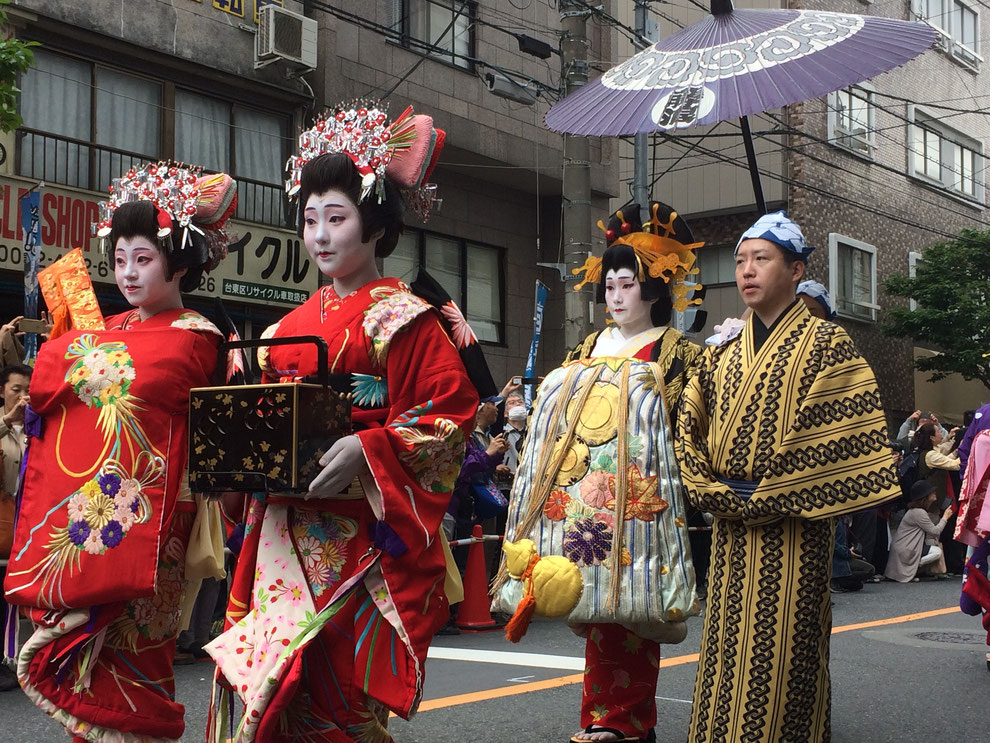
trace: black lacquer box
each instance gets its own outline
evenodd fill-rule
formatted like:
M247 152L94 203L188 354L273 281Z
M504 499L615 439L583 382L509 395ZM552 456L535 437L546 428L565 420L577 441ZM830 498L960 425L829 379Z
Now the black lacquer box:
M351 404L349 395L328 384L326 343L316 335L254 341L234 341L221 347L221 368L225 368L226 352L231 349L305 342L315 342L319 348L318 384L301 382L204 387L190 390L189 443L189 486L192 491L216 495L226 492L254 492L303 493L321 468L318 460L337 439L351 433Z

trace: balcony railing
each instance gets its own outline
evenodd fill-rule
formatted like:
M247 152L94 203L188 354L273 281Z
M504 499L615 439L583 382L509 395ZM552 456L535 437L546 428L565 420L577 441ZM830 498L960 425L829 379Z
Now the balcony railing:
M158 160L157 156L125 151L85 141L23 127L17 130L17 173L21 176L105 193L111 181L144 162ZM234 176L238 182L238 204L235 215L236 219L280 227L288 226L288 205L282 186Z

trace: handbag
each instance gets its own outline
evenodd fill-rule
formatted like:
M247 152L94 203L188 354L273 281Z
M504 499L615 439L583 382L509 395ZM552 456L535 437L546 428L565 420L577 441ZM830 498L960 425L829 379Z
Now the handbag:
M471 487L474 495L475 505L475 515L480 521L506 513L508 506L508 500L498 488L491 478L487 478L484 483L472 483Z

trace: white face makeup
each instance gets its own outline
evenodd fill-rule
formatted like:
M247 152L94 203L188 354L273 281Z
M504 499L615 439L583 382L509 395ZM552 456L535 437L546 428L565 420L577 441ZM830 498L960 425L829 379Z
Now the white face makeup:
M114 272L117 286L130 305L138 308L141 319L146 319L164 310L182 307L179 279L185 274L185 269L177 270L171 280L167 280L168 268L166 259L160 249L147 238L142 236L118 239L114 251Z
M624 336L628 338L652 327L651 311L652 303L644 300L643 301L640 284L631 268L622 268L618 270L611 269L605 275L605 294L606 304L615 322Z
M325 276L334 279L334 285L351 285L358 279L358 288L364 282L359 280L370 273L372 279L378 275L375 265L375 247L379 235L372 235L366 243L362 238L363 226L357 207L346 194L338 190L331 190L324 193L310 195L304 207L304 225L303 236L306 248L311 258Z

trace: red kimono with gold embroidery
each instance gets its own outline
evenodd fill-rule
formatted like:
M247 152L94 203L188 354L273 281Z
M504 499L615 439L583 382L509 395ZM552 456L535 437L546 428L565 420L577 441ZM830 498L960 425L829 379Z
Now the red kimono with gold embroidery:
M28 697L80 739L129 743L178 740L183 731L183 707L174 701L173 659L184 583L185 553L196 505L179 501L185 474L189 388L208 384L216 363L220 332L198 313L180 309L164 311L142 322L134 311L110 318L106 330L67 333L42 345L32 380L32 409L38 416L28 421L29 449L13 549L4 586L7 600L33 619L35 630L18 656L18 678Z
M445 553L438 534L463 457L465 439L473 425L478 399L438 313L397 279L384 278L368 284L342 299L327 286L265 333L277 337L318 334L328 341L330 374L349 374L354 407L352 418L370 472L350 489L351 498L308 500L285 496L254 497L248 507L245 538L230 597L227 631L207 647L224 678L245 704L244 717L232 732L234 741L390 741L385 725L389 710L406 718L414 713L422 695L425 658L432 635L448 618ZM276 346L261 358L269 378L288 379L316 374L317 358L314 345ZM222 726L214 720L213 733L222 736Z

